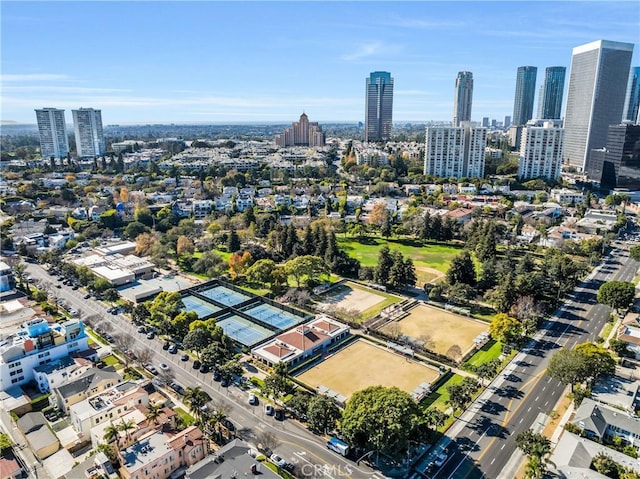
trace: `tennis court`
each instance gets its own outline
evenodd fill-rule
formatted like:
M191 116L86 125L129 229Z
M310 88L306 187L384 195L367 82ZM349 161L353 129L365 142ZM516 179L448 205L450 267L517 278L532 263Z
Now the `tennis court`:
M263 303L242 311L264 323L271 325L278 329L283 330L300 323L306 319L302 316L299 316L282 310L271 305Z
M197 314L198 318L203 318L209 316L214 313L221 310L221 308L194 296L189 295L183 297L182 300L184 306L183 310L189 312L193 311Z
M234 315L218 321L216 324L222 328L225 334L234 340L248 347L252 346L264 339L273 335L274 333L265 328L255 324L248 320Z
M225 306L233 306L248 300L252 298L250 296L237 292L223 286L216 286L206 290L199 291L200 294L212 300Z

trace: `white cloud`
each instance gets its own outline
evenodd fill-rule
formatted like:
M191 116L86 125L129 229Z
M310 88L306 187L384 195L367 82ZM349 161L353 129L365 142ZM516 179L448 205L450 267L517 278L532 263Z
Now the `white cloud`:
M32 74L0 74L0 81L5 82L29 82L33 81L37 82L42 81L68 81L73 79L67 75L63 74L41 73L34 73Z
M382 52L386 49L382 42L378 41L374 41L368 43L362 44L353 52L342 55L340 58L345 61L349 61L360 60L373 56Z

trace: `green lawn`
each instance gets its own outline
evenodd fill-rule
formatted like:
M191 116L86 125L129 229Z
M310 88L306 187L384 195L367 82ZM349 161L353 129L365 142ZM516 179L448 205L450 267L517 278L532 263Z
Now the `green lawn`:
M196 422L194 417L183 409L182 408L176 407L174 410L176 414L183 422L185 426L188 426L193 424Z
M502 343L494 340L490 340L467 361L468 364L475 366L482 364L499 357L501 353L502 347Z
M115 366L119 364L119 360L114 356L113 355L109 355L105 357L101 360L108 366Z
M449 395L447 388L449 385L460 384L463 380L463 376L454 374L434 392L429 395L421 404L425 409L428 407L436 407L442 411L446 411L450 406L448 405Z
M358 259L363 266L376 266L380 248L386 243L392 251L397 249L407 258L411 258L416 266L433 268L445 274L451 261L462 249L462 245L458 246L451 245L424 243L410 238L394 238L387 240L377 237L366 237L358 240L351 238L338 238L338 246L353 257Z

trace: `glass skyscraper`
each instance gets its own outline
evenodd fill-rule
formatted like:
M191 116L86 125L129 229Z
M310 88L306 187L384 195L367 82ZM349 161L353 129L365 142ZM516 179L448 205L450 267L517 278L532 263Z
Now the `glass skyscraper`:
M634 67L631 72L629 92L629 98L627 106L626 119L636 124L640 124L640 67Z
M38 127L41 149L41 155L43 159L56 158L63 158L67 157L69 151L68 140L66 131L65 110L54 108L35 109Z
M473 72L463 71L458 73L455 84L454 103L453 126L456 127L460 126L460 123L466 121L471 121L471 116L473 92Z
M543 85L541 87L538 102L538 119L561 119L562 102L566 71L566 67L558 66L547 67L545 71L545 77Z
M533 113L537 72L537 67L529 66L523 66L518 68L514 104L514 109L512 121L512 125L524 125L533 117Z
M609 126L619 124L622 119L633 49L633 44L601 40L573 48L564 126L565 130L563 157L564 163L575 167L581 171L589 170L589 174L598 177L598 173L588 166L591 151L602 148L606 145Z
M96 158L104 155L106 151L101 115L101 110L95 110L92 108L81 108L78 110L72 110L77 151L78 157L85 158Z
M365 142L376 141L384 141L390 139L391 135L393 104L393 85L394 81L389 72L376 71L378 72L372 72L366 80L366 101L365 124Z

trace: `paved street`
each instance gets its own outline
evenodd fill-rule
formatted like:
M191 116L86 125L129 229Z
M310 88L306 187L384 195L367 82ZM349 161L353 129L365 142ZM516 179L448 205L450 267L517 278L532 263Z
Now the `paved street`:
M295 421L289 419L281 422L264 414L264 402L257 407L248 405L248 395L238 387L222 388L219 382L213 382L211 374L202 374L191 367L192 362L180 362L180 354L171 354L161 348L162 343L159 339L147 340L145 334L138 333L135 326L122 315L115 316L107 313L105 305L92 299L84 300L84 291L74 291L62 285L60 289L48 287L56 296L65 300L69 306L86 315L94 315L112 324L114 329L113 333L126 334L134 338L138 346L145 346L152 350L154 356L152 362L156 367L161 361L169 365L176 380L186 387L199 385L213 398L227 402L230 411L229 417L237 427L239 436L255 444L257 435L263 431L270 431L276 434L280 443L274 450L287 461L295 463L299 471L304 471L304 477L322 477L383 478L381 474L373 471L363 464L358 465L327 449L322 438L315 436ZM27 271L36 281L54 283L58 283L40 265L28 264Z
M514 438L518 433L528 429L541 430L547 418L566 387L545 375L546 366L552 354L560 348L571 348L577 343L594 340L601 331L609 316L610 308L596 303L596 293L601 284L611 280L632 281L639 264L630 259L626 250L617 249L607 256L601 265L594 270L573 294L561 309L546 323L541 331L478 398L454 425L443 439L419 467L422 472L444 446L448 447L449 457L442 467L427 471L427 476L440 479L467 478L513 478L523 458L516 446Z

